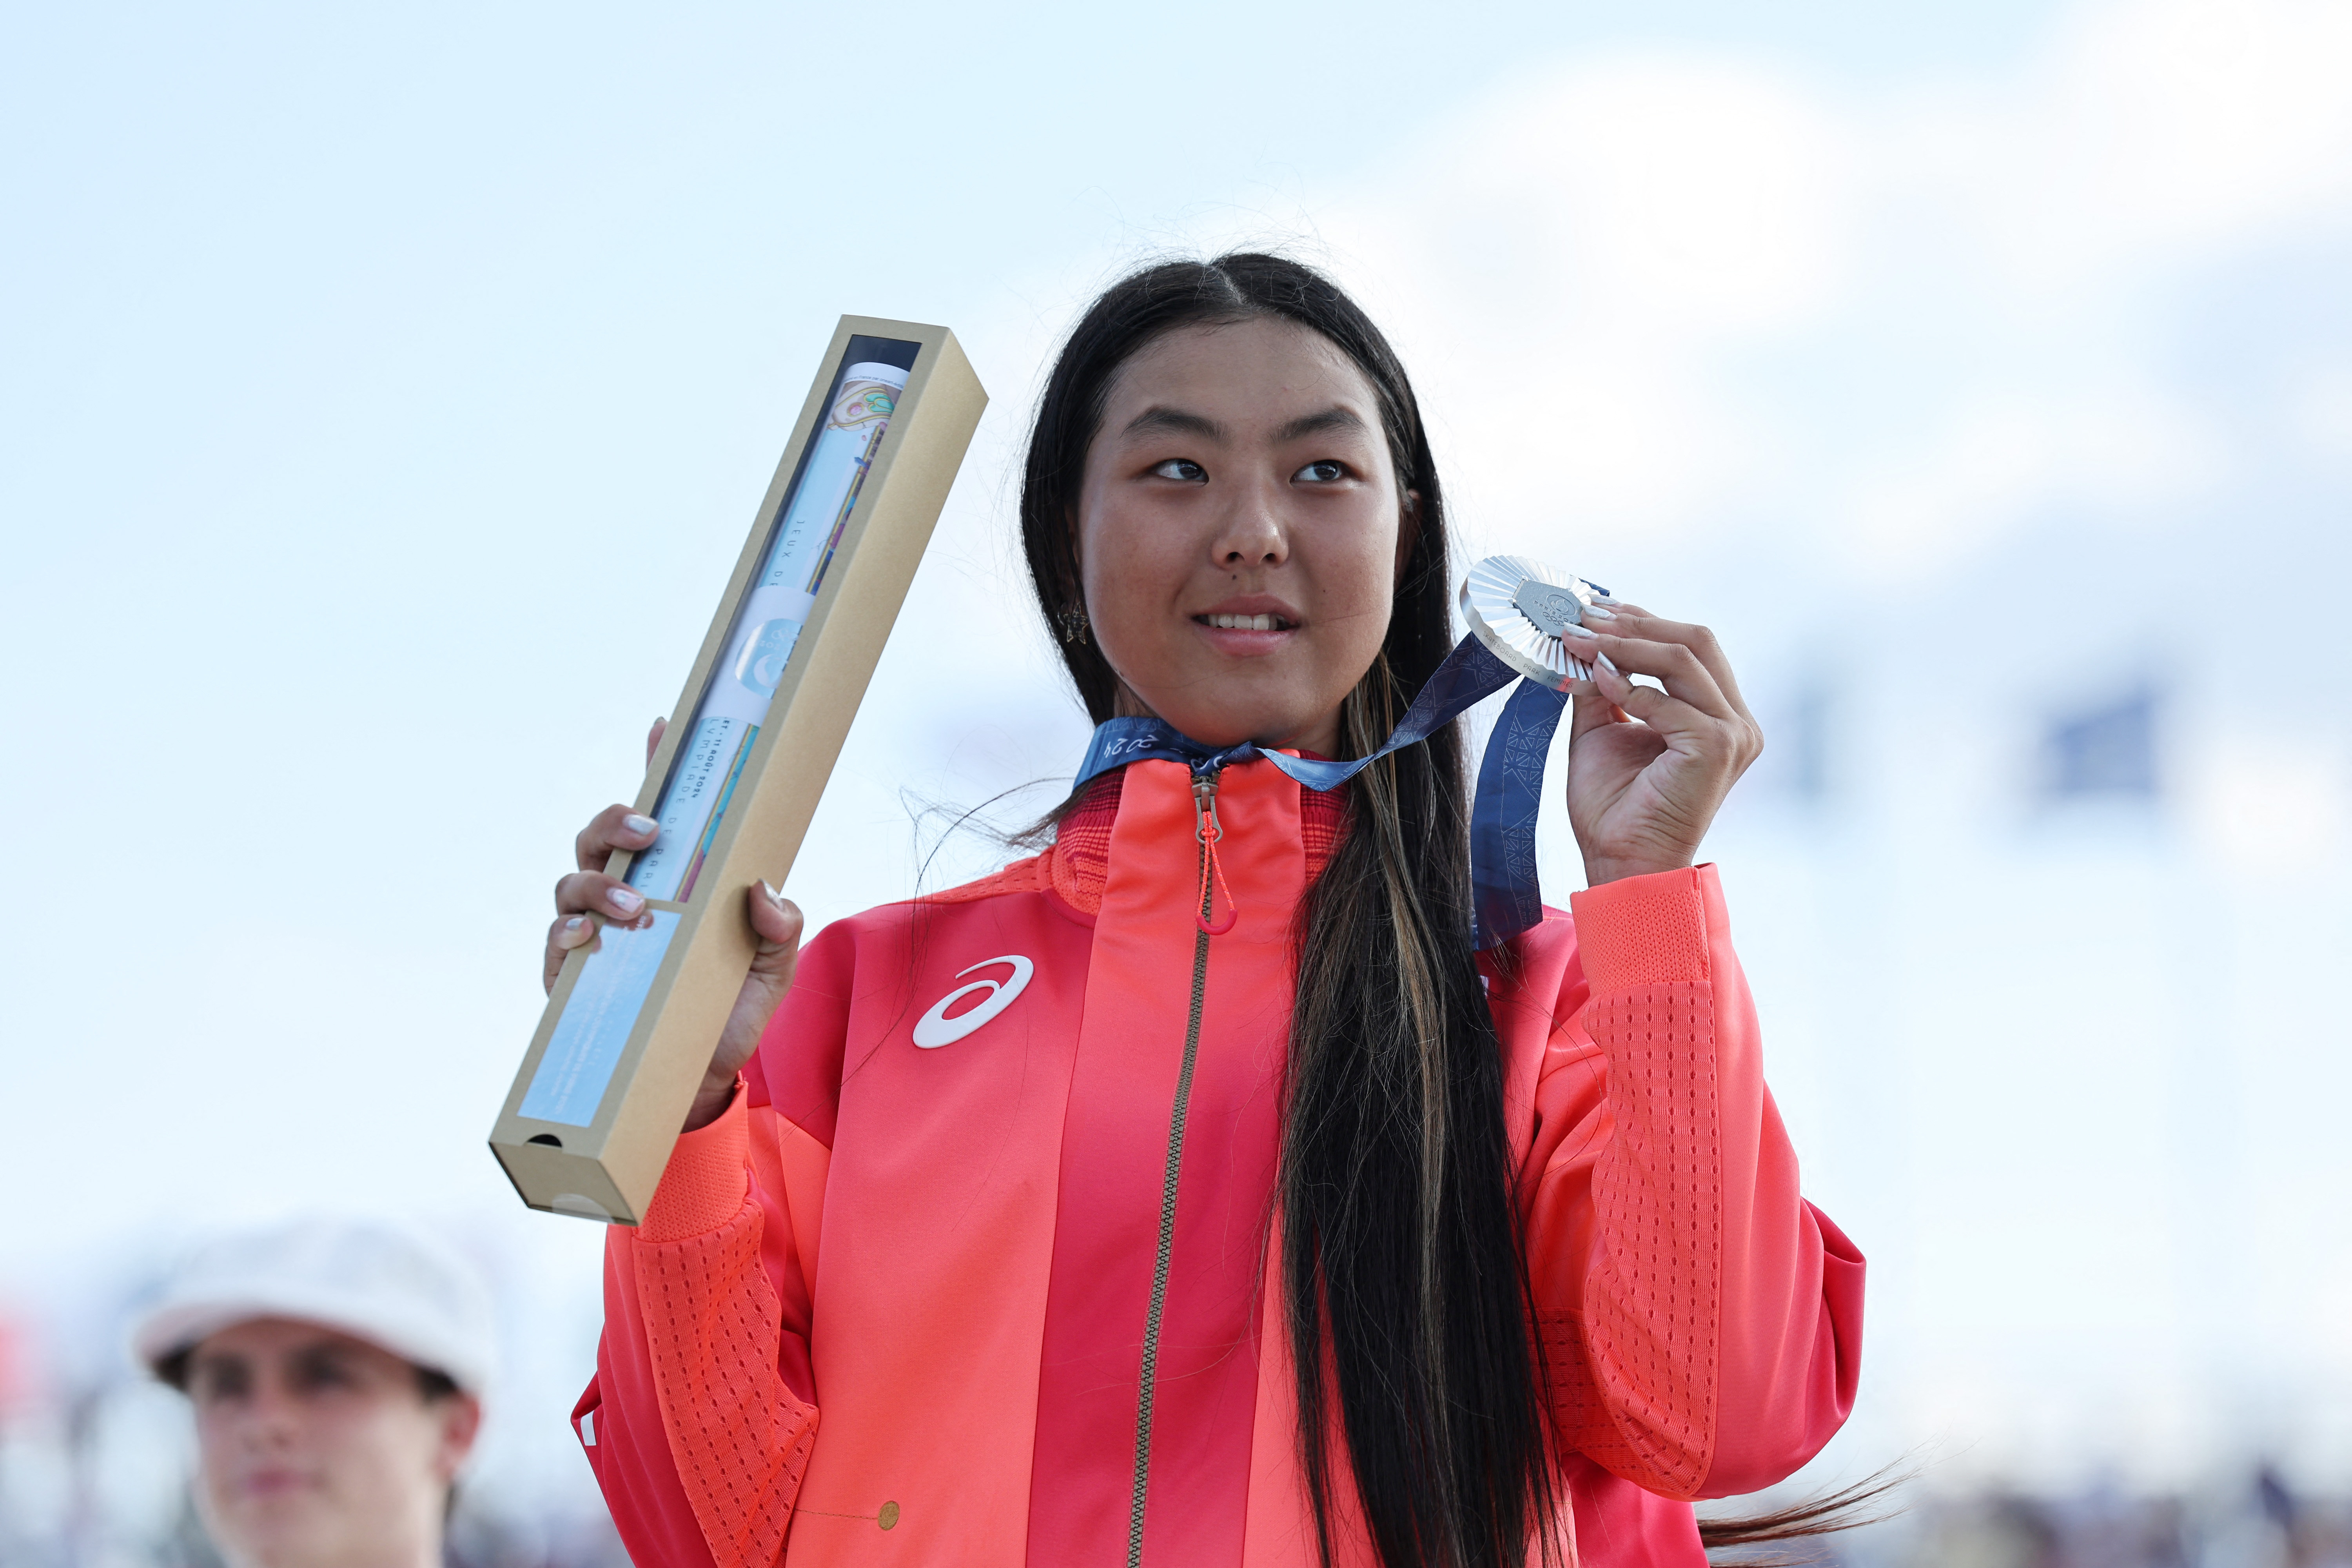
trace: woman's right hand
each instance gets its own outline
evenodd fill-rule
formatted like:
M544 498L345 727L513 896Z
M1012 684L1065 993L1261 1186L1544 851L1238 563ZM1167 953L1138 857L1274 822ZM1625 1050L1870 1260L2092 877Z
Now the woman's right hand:
M756 1049L761 1035L791 985L803 920L796 906L762 882L747 889L747 915L759 947L682 1130L689 1131L707 1124L728 1108L737 1076ZM634 929L651 924L643 897L602 869L614 850L639 851L650 846L658 835L658 824L617 803L598 813L575 839L576 871L561 879L554 889L558 915L549 931L544 955L543 984L550 992L571 950L598 945L599 918ZM648 734L646 749L649 763L667 725L657 718Z

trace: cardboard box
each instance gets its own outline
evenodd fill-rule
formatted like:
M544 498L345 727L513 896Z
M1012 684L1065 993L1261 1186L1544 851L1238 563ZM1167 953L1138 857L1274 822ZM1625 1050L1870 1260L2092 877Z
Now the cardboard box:
M652 1196L756 948L743 904L753 881L782 886L987 400L955 338L945 328L849 316L842 318L635 805L664 823L661 839L636 857L617 853L606 868L646 894L649 930L604 929L597 952L569 954L490 1139L491 1149L530 1207L617 1223L637 1223Z

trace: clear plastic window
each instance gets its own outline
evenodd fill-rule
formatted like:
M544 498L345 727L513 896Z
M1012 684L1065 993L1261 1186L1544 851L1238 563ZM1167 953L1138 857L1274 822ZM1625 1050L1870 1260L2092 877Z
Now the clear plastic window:
M779 684L785 674L920 346L913 342L854 335L836 370L825 400L825 417L813 435L770 527L758 574L730 627L724 651L696 706L688 733L676 752L655 813L662 826L656 843L635 858L625 879L652 900L688 900Z

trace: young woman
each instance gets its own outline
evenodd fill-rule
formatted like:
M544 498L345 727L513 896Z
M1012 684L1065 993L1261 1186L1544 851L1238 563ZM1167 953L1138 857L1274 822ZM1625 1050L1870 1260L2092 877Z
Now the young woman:
M625 1541L639 1563L1177 1565L1700 1563L1690 1501L1776 1483L1820 1449L1849 1410L1858 1366L1863 1260L1798 1191L1797 1163L1761 1079L1758 1028L1713 870L1693 865L1708 822L1761 742L1710 633L1624 606L1570 647L1597 668L1575 691L1567 803L1591 886L1503 946L1474 953L1463 736L1450 725L1325 794L1264 761L1138 761L1093 779L1059 809L1045 851L976 884L839 921L798 952L799 912L765 889L748 902L762 946L645 1224L611 1233L599 1368L574 1418ZM1406 374L1372 323L1327 279L1279 258L1234 255L1139 271L1096 301L1060 355L1039 411L1023 490L1024 541L1041 607L1092 718L1153 715L1196 742L1353 758L1375 750L1451 646L1449 545L1439 481ZM546 952L549 973L635 896L596 868L655 826L614 805L583 831Z
M189 1260L134 1327L131 1349L159 1380L186 1395L194 1416L197 1464L194 1500L210 1541L231 1568L442 1568L455 1488L477 1440L496 1346L491 1295L467 1268L428 1239L369 1221L315 1220L221 1238Z

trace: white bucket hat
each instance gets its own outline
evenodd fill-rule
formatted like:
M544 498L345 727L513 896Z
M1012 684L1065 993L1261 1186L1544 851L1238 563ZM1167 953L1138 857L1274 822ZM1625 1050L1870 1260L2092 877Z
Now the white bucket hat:
M442 1373L468 1393L481 1394L493 1372L495 1335L491 1298L477 1274L446 1247L412 1229L378 1220L309 1219L272 1230L232 1236L205 1247L186 1262L132 1330L131 1351L149 1370L226 1327L262 1317L310 1321L364 1340L418 1366Z

